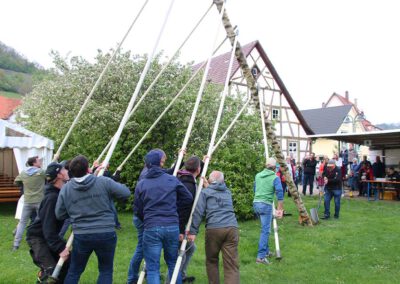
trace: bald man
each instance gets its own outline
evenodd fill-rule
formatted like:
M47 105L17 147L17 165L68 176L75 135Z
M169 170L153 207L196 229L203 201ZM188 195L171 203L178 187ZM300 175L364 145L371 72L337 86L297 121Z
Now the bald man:
M224 270L224 283L235 284L240 283L239 267L238 246L239 241L238 226L233 207L232 196L230 191L225 185L223 172L218 171L214 171L210 174L209 181L205 181L204 185L205 189L201 191L201 194L193 216L193 221L190 231L189 240L194 241L195 237L199 231L199 227L203 216L205 215L206 225L205 241L206 261L206 267L209 283L220 283L218 264L220 251L222 251Z

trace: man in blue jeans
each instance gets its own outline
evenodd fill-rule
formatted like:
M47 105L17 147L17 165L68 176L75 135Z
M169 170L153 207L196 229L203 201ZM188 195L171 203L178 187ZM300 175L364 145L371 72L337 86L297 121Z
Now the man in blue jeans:
M310 189L310 196L314 195L313 194L314 179L315 179L317 161L316 161L314 153L310 153L310 154L306 156L303 162L303 172L304 176L303 187L303 194L305 197L306 193L307 186L309 183Z
M133 256L131 259L128 271L128 275L127 284L136 284L139 278L139 272L141 263L143 259L143 223L135 214L133 217L133 223L137 231L137 238L138 240L136 248Z
M342 185L341 170L336 165L334 160L329 160L326 168L323 173L324 180L325 184L325 191L324 204L325 210L323 219L330 219L330 202L333 196L335 205L335 211L334 218L339 218L340 207L340 203L342 191Z
M127 199L130 195L130 190L126 186L116 182L109 178L101 176L97 177L91 174L88 161L85 157L80 155L74 158L70 164L70 170L74 178L71 179L62 189L58 197L55 211L57 219L62 220L69 218L72 226L72 230L74 234L73 247L71 255L71 263L64 283L70 284L78 283L81 275L85 269L90 256L94 250L97 257L99 273L97 283L111 284L113 276L113 262L117 239L115 229L114 212L110 205L113 198L122 199Z
M269 158L267 162L266 167L263 171L257 174L255 178L255 191L253 203L253 207L261 222L261 227L260 238L258 248L258 252L256 260L256 263L265 264L269 264L267 257L271 256L272 254L269 249L269 245L268 245L270 230L272 219L274 192L278 200L278 208L276 211L277 218L283 216L283 190L280 178L275 174L276 162L275 158Z
M179 229L178 206L186 206L192 203L193 199L191 194L186 188L177 178L166 173L160 166L165 163L166 155L162 150L156 149L147 153L145 157L145 161L148 172L144 177L137 185L135 190L134 209L139 219L143 221L144 230L143 233L143 249L147 272L147 283L152 284L160 284L160 262L161 250L164 249L164 258L167 264L170 278L171 278L177 260L179 245ZM180 284L182 282L180 273L176 283Z

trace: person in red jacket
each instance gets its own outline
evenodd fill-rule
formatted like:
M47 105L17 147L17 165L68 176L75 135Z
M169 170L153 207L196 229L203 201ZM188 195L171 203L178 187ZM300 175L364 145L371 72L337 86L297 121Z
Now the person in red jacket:
M368 180L372 180L374 179L372 167L371 167L370 163L363 163L363 164L359 172L359 177L361 181L362 185L360 187L359 197L365 195L367 190L368 184L367 182L363 182L363 181Z

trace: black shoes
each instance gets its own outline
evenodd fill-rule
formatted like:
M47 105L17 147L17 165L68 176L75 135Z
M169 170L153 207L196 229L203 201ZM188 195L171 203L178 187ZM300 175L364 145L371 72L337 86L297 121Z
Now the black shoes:
M195 277L193 276L187 276L183 278L182 281L184 283L193 283L195 281Z
M330 216L323 216L321 219L327 220L330 219Z

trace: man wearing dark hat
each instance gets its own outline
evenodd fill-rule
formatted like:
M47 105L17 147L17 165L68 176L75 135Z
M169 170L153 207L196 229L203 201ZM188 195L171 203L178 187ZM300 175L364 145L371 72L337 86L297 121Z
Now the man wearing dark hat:
M322 219L330 219L330 203L332 198L334 198L335 207L335 211L334 218L338 219L340 210L340 203L342 192L342 183L341 170L336 165L335 160L331 159L328 163L323 173L325 185L324 207L325 207L324 216Z
M115 232L115 227L114 214L110 205L112 198L123 199L130 197L130 189L122 184L118 183L111 179L103 176L97 177L90 173L89 163L86 157L79 155L72 160L69 167L73 177L63 188L58 197L55 212L57 219L62 220L69 218L71 223L74 236L71 255L71 263L66 277L64 282L71 283L78 283L81 275L85 269L90 256L94 250L97 257L99 274L97 283L112 283L114 255L117 241L117 236Z
M45 179L45 172L42 168L42 160L37 156L28 158L26 165L29 167L19 174L15 179L15 183L19 185L23 185L24 191L24 206L22 212L21 218L18 224L14 240L13 250L18 250L25 228L30 217L33 212L38 213L39 206L43 198Z
M28 227L27 232L27 241L30 247L30 252L34 263L41 269L39 274L38 281L40 283L47 283L46 281L51 275L60 257L65 259L68 258L69 252L66 247L66 243L59 235L61 229L63 225L63 221L56 220L55 209L59 193L63 185L69 180L68 171L65 169L63 164L54 162L49 164L45 172L48 183L45 187L45 195L40 205L38 215L33 224ZM58 283L62 283L68 268L68 263L63 268L60 275Z
M165 154L162 150L156 149L147 153L145 157L145 161L148 172L144 177L137 185L135 190L134 211L137 217L143 221L144 230L143 233L143 249L147 272L147 282L154 284L160 283L160 262L161 250L164 249L164 258L167 264L169 272L169 277L171 278L176 263L179 246L179 227L178 206L186 206L192 203L193 199L192 195L186 188L177 178L166 173L161 168L167 158ZM182 283L180 272L176 283Z

